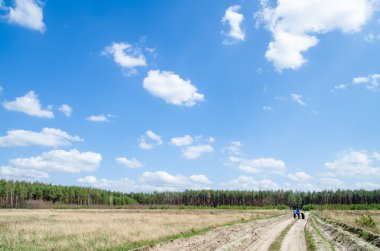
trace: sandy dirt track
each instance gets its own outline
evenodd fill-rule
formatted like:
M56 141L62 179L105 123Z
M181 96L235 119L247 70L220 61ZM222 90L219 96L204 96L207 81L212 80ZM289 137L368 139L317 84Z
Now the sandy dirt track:
M192 237L187 239L180 239L167 243L160 244L147 250L199 250L197 251L206 250L267 250L276 239L282 231L295 220L288 215L264 220L259 220L248 223L240 224L228 227L222 227L210 232ZM289 234L293 235L289 238L300 238L302 231L302 238L304 241L303 228L307 221L299 220L299 224L295 224L294 230ZM300 250L302 249L284 249L287 250ZM306 243L305 246L298 245L305 248L306 251Z
M296 220L295 224L292 226L287 234L281 244L281 251L302 251L307 250L307 247L306 243L304 230L307 222L306 220Z

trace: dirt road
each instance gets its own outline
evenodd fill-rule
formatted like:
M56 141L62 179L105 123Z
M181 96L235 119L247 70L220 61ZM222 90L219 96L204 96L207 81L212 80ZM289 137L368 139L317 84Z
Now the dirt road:
M307 221L305 220L296 220L295 224L292 226L282 242L280 251L302 251L307 250L307 247L305 237L304 229L306 225Z
M276 218L254 221L249 223L239 224L228 227L222 227L207 233L186 239L179 239L172 242L161 244L147 250L150 250L217 250L267 250L270 246L278 237L282 231L295 220L288 215ZM298 220L292 227L284 240L285 250L306 250L306 244L304 238L303 230L306 223L306 220ZM295 244L290 242L296 240Z

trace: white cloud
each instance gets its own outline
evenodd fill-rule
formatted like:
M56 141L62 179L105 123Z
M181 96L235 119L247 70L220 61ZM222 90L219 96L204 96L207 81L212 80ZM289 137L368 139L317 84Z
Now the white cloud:
M189 146L185 148L182 152L183 157L184 157L187 159L195 159L200 157L207 153L210 153L214 151L214 149L211 145L207 144L205 145Z
M12 130L8 131L6 136L0 137L0 147L25 146L37 145L44 146L54 146L54 147L58 146L69 145L73 141L77 142L80 141L84 141L78 136L73 136L62 130L53 128L43 128L41 132L37 132L22 130Z
M289 189L291 189L295 191L297 190L298 191L317 191L321 190L320 188L313 184L309 183L300 183L293 185L289 186Z
M140 136L139 141L139 146L141 149L148 150L155 148L157 146L162 145L163 142L162 141L161 136L158 135L153 132L154 131L148 130L145 134L145 135Z
M122 178L114 180L111 179L99 178L89 175L91 176L86 176L82 178L76 179L79 183L88 185L94 187L105 189L115 190L127 192L132 192L141 191L143 190L140 190L138 185L133 181L127 178Z
M380 40L380 34L376 34L378 35L371 33L370 33L364 37L364 40L367 42L372 42L376 40Z
M245 172L250 173L259 173L265 171L271 172L274 173L282 173L284 172L286 167L284 161L275 159L273 158L265 158L249 159L245 159L234 157L230 157L230 161L238 164L239 169Z
M193 175L189 177L192 181L199 183L209 184L211 183L209 179L205 175L201 174L202 175Z
M380 74L371 74L369 75L364 77L362 76L353 78L353 84L358 85L365 85L368 90L375 90L379 88L380 84Z
M348 87L347 86L346 84L338 84L340 85L335 85L334 88L334 90L344 90Z
M12 167L23 169L27 169L49 171L54 171L74 173L86 172L90 172L94 171L98 168L102 158L101 154L92 152L82 152L82 153L75 149L69 151L59 150L54 150L47 152L45 152L38 156L27 158L18 158L10 160Z
M258 181L253 178L253 177L242 175L235 179L233 179L227 182L223 182L222 181L221 186L227 188L227 189L242 190L275 190L279 189L279 187L274 181L267 179L260 180Z
M186 106L190 107L195 105L196 103L204 100L204 95L197 92L197 88L192 84L190 80L184 80L178 75L170 71L150 70L147 77L144 78L143 83L144 88L151 94L154 96L164 99L167 103L180 106Z
M306 106L307 105L302 99L302 95L297 94L293 93L291 94L290 95L292 100L302 106Z
M185 135L181 137L175 137L171 139L171 144L175 145L176 146L182 146L191 145L193 142L193 138L189 135Z
M120 157L116 158L116 161L120 164L129 168L139 168L143 166L143 164L141 162L134 158L130 159L123 157Z
M319 187L322 189L333 189L344 188L342 187L346 184L340 180L335 178L323 178L318 180Z
M127 192L133 192L174 191L183 191L186 189L193 189L197 190L202 189L210 189L204 185L211 183L206 176L202 175L193 175L189 177L181 175L174 175L169 173L165 171L158 171L154 172L145 172L141 174L138 180L134 181L127 178L113 179L97 178L93 176L88 176L78 179L77 181L82 184L86 184L91 186L96 187L115 190Z
M22 112L27 114L31 116L34 116L44 118L54 118L54 115L52 111L50 111L49 107L46 109L42 109L40 102L37 95L33 92L35 91L31 91L21 97L17 97L14 101L4 102L3 103L4 108L8 110Z
M15 179L45 179L49 178L49 177L48 173L35 170L31 169L23 169L14 167L4 166L0 166L0 176L4 178Z
M112 55L114 59L115 62L124 69L126 70L126 75L132 75L137 73L136 67L140 67L145 66L147 65L146 60L144 56L139 49L134 47L131 45L127 43L119 42L121 43L113 43L105 48L102 53L102 55Z
M9 7L9 13L6 18L9 22L17 24L37 31L44 32L46 28L43 20L43 12L41 2L37 0L15 0L15 7Z
M364 182L356 182L354 185L354 189L365 189L367 190L380 189L380 183Z
M378 157L379 153L376 152L372 153L362 150L359 151L355 150L352 150L338 154L336 160L332 162L326 162L325 166L329 171L334 172L338 174L343 177L368 178L376 178L380 177L380 161Z
M241 142L239 141L232 141L229 146L225 147L222 151L226 151L228 154L233 155L242 155L242 148L243 146Z
M311 0L307 1L289 0L278 0L276 8L267 6L267 1L262 2L262 8L257 14L258 20L265 23L273 36L273 41L270 42L266 53L266 58L274 64L276 70L280 72L285 69L297 69L307 62L302 53L317 45L319 40L315 35L326 33L335 30L339 30L345 33L354 33L360 31L363 26L367 23L375 9L373 0L345 0L347 1L335 0L326 1L324 0Z
M168 173L164 171L158 171L154 172L144 172L141 177L141 181L142 180L145 182L149 181L150 182L154 182L166 184L177 185L182 185L186 183L187 183L187 179L185 176L179 175L173 175Z
M71 117L72 111L73 110L71 106L70 108L70 106L66 104L62 104L59 108L59 112L60 111L67 117Z
M93 122L110 122L109 118L113 116L109 115L99 114L101 115L92 115L87 117L86 119Z
M271 112L275 110L270 106L262 106L262 108L264 111L268 111Z
M303 181L311 179L312 177L308 174L302 171L300 171L292 174L288 174L288 177L293 180L296 181Z
M238 11L239 11L241 7L237 5L233 5L235 6L230 6L225 12L225 14L222 20L222 23L226 24L227 22L230 27L230 31L226 34L230 39L230 40L226 40L225 39L224 43L227 44L231 43L231 39L233 41L244 41L245 37L245 33L241 28L241 23L243 22L244 18L243 14L239 13Z

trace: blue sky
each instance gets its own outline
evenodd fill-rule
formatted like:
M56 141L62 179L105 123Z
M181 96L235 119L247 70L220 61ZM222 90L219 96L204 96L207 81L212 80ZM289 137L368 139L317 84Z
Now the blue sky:
M306 3L294 0L264 1L189 1L72 1L0 0L0 176L9 179L35 180L57 184L90 186L123 191L181 191L185 189L277 189L312 190L344 188L379 189L380 171L379 121L380 93L380 74L378 54L380 50L380 18L378 1L364 0L331 1L313 0Z

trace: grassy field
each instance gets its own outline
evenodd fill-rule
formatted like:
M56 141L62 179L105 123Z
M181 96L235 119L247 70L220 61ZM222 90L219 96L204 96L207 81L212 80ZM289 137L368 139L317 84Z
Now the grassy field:
M380 211L372 210L365 210L351 211L343 210L345 211L337 210L320 210L315 213L320 217L328 218L343 223L372 232L376 234L380 234Z
M130 243L147 240L160 239L185 232L198 231L205 228L218 226L229 223L244 220L269 217L285 213L285 211L277 210L256 210L252 211L244 210L133 210L97 210L86 209L82 210L0 210L0 250L101 250L125 246Z

